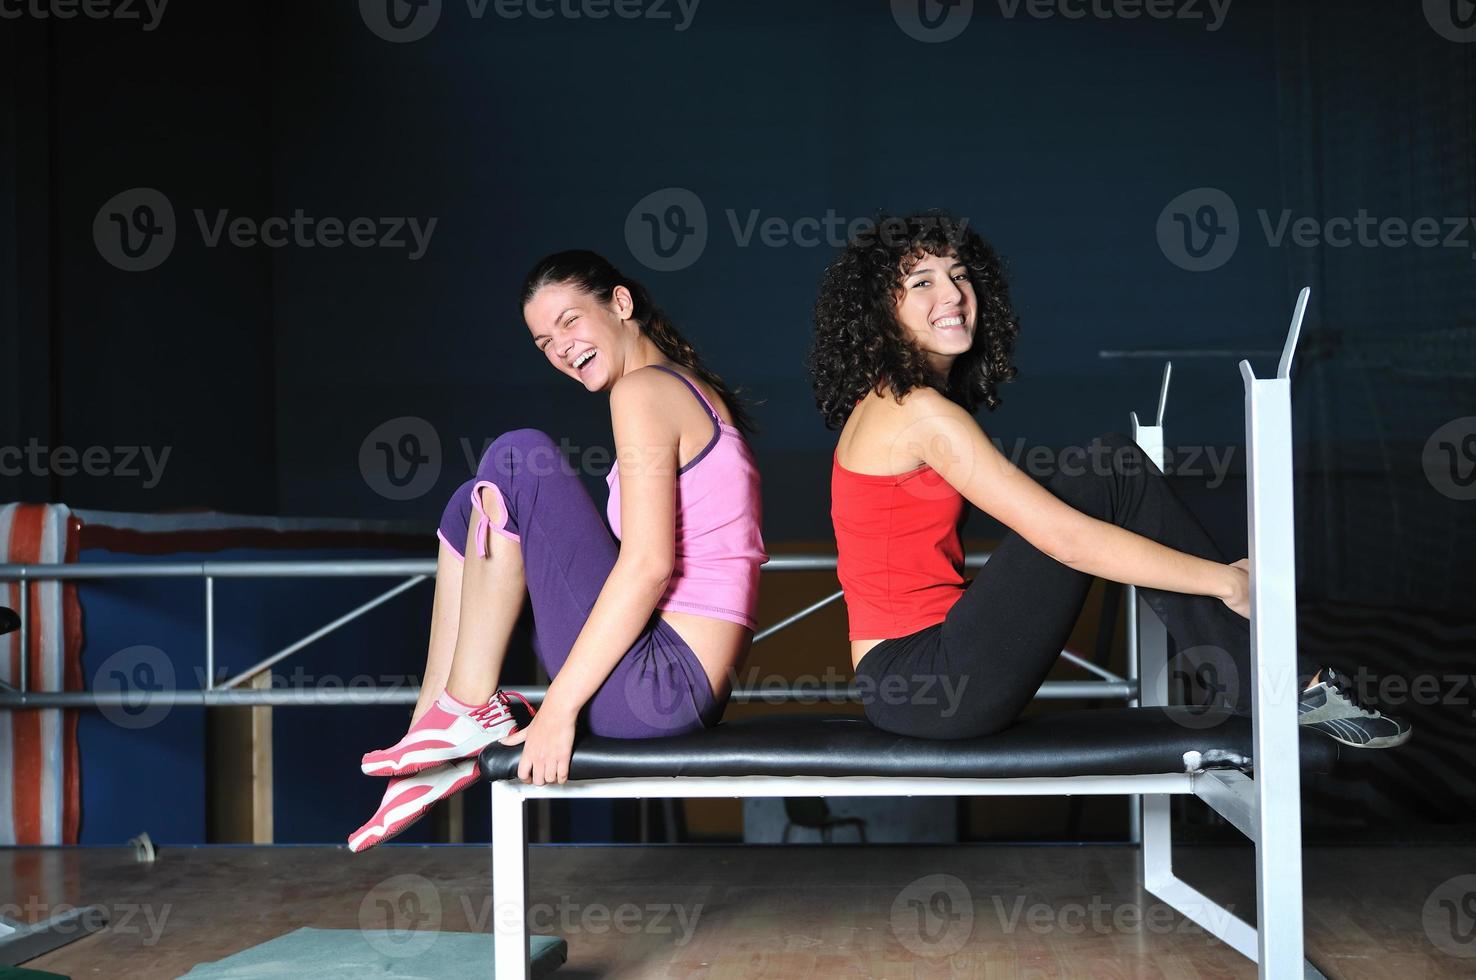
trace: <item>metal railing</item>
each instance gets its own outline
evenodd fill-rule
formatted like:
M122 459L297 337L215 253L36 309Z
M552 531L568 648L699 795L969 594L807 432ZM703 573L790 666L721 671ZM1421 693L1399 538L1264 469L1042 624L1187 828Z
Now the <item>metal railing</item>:
M251 688L250 680L371 610L436 575L435 559L257 561L60 564L0 564L0 582L19 582L20 649L28 650L30 623L26 585L30 582L135 578L194 578L204 580L204 689L149 690L150 705L203 706L414 705L420 695L418 686L355 689ZM351 578L406 577L403 581L220 682L216 682L215 609L214 584L216 579L267 578ZM21 656L18 688L0 682L0 710L131 706L139 696L131 691L30 691L27 657ZM1137 679L1122 677L1066 649L1060 657L1097 676L1099 680L1046 681L1035 696L1042 699L1134 699L1137 695ZM854 684L735 687L730 698L736 702L860 702L862 696ZM761 567L764 572L835 571L836 556L821 554L774 555ZM843 598L839 590L756 632L753 643L761 642ZM540 705L547 685L507 687ZM967 557L965 567L980 568L989 560L988 552Z

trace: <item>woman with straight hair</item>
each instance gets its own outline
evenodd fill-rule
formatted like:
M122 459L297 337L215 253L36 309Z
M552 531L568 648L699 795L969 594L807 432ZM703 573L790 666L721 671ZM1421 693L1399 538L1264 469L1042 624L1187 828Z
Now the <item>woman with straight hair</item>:
M614 738L654 738L716 725L753 637L760 565L767 559L761 534L760 479L746 437L753 427L734 393L702 361L640 284L591 251L566 251L542 259L527 276L521 292L522 310L532 341L550 365L589 392L607 392L617 458L609 476L608 529L595 504L549 434L528 427L503 433L485 451L475 476L454 492L441 519L437 580L425 675L408 733L393 746L364 755L362 770L389 780L378 813L348 839L351 851L369 848L404 830L431 806L477 780L476 755L494 741L523 747L517 777L537 785L566 781L576 729ZM499 683L507 647L526 594L533 608L535 652L551 680L544 701L526 728L519 728Z
M973 417L980 404L992 411L1001 403L997 387L1017 376L1011 361L1019 329L1001 259L976 231L941 211L906 217L883 217L852 240L825 272L814 314L814 335L808 361L816 401L828 427L840 430L832 464L831 504L840 579L847 604L852 662L871 723L896 734L942 739L983 736L1008 727L1028 704L1062 651L1095 576L1139 587L1217 704L1248 714L1251 692L1248 561L1228 563L1194 515L1177 497L1164 476L1130 439L1112 432L1080 448L1080 461L1038 482L1004 457ZM1300 721L1353 748L1386 748L1409 738L1409 725L1363 707L1345 676L1324 666L1300 693ZM1006 525L1007 533L972 582L965 582L960 531L971 504Z

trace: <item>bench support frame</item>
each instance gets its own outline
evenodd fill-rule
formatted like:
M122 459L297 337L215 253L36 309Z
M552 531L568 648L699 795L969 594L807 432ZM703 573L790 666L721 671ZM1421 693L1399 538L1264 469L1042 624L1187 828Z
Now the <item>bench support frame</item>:
M1239 365L1245 388L1248 541L1250 550L1254 779L1236 770L1200 770L1148 775L974 779L843 776L643 777L570 781L562 785L531 786L512 780L491 782L495 967L498 977L517 980L529 977L528 890L526 801L539 798L670 798L674 797L1124 795L1140 797L1142 887L1256 963L1260 978L1321 977L1304 959L1299 744L1297 725L1296 611L1290 368L1310 292L1301 290L1275 378L1257 379L1246 360ZM1170 795L1196 794L1256 844L1257 929L1173 874ZM1167 633L1156 615L1131 588L1128 594L1130 656L1140 684L1140 704L1167 704ZM1169 376L1166 369L1156 426L1142 426L1133 414L1133 437L1161 467L1163 459L1163 408Z

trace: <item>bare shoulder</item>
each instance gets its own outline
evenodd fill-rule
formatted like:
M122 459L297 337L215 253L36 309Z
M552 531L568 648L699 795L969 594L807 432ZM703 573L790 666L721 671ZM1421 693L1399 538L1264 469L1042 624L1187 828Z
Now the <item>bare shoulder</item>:
M924 447L938 427L940 421L954 419L954 413L963 410L932 387L918 387L898 398L888 389L872 393L861 402L843 427L837 445L841 465L858 472L873 474L899 474L915 469L923 459ZM951 427L958 428L955 419Z
M900 411L910 423L938 415L951 416L963 411L961 407L935 388L928 386L922 386L913 389L904 395L897 404Z
M610 388L612 411L619 405L626 408L658 407L662 401L671 398L676 386L681 386L681 381L651 364L625 374Z
M925 386L912 389L898 401L886 399L893 404L893 419L899 433L905 433L909 436L925 439L943 430L957 430L962 425L971 421L971 416L960 406L935 388Z

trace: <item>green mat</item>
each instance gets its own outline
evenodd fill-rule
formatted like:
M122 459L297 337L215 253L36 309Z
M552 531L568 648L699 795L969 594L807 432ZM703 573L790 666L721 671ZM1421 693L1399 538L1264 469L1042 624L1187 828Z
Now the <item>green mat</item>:
M214 962L199 964L183 976L192 980L247 980L312 977L316 980L357 980L367 977L388 980L442 980L446 978L493 978L493 940L489 934L479 933L303 928ZM540 977L557 969L567 959L567 944L561 937L531 936L531 976Z
M63 975L11 966L0 966L0 980L69 980L69 978Z

